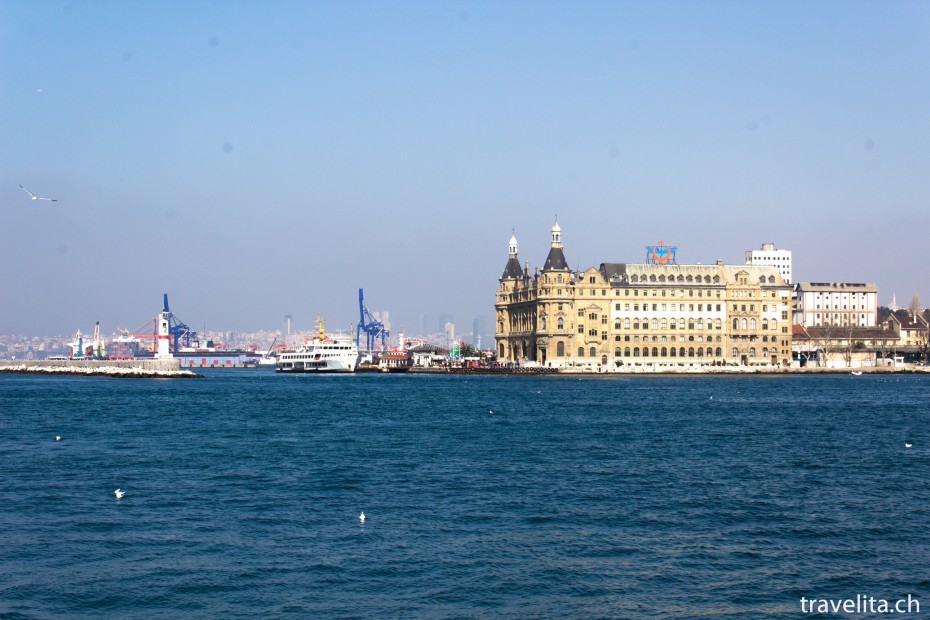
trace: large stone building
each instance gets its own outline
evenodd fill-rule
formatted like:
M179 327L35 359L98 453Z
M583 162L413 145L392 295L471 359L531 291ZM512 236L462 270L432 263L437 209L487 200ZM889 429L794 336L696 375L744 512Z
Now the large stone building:
M553 367L580 366L618 368L631 365L656 369L710 365L789 365L791 358L791 289L774 266L740 265L680 265L669 262L670 253L654 252L655 262L635 263L607 263L581 271L571 271L565 259L558 223L552 227L551 247L543 268L531 271L528 262L521 268L515 236L510 239L509 259L501 276L496 299L496 351L500 363L535 363Z
M834 283L800 282L795 285L796 304L793 315L793 323L807 327L814 326L844 326L875 327L877 322L877 305L878 287L873 283Z

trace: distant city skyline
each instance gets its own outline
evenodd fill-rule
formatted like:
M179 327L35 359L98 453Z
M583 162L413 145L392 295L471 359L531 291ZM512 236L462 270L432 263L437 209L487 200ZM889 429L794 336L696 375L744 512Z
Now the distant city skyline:
M678 263L742 263L745 252L771 241L793 253L793 281L875 282L881 305L930 299L930 277L921 253L930 224L930 117L930 3L651 2L508 2L348 4L333 2L197 3L0 0L0 326L0 334L46 335L141 326L157 313L167 291L174 311L191 326L246 331L284 327L286 314L303 330L320 314L331 328L347 329L358 320L357 289L363 286L368 307L389 313L394 333L434 330L440 315L455 316L457 335L470 332L478 315L493 329L494 295L514 230L522 262L541 267L557 213L569 266L582 270L606 261L640 262L645 245L675 244Z

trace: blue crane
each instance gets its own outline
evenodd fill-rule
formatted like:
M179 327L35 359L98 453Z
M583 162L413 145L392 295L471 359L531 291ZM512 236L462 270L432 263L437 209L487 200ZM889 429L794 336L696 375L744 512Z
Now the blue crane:
M169 309L168 297L167 293L164 293L164 312L169 313L169 330L172 340L172 351L177 353L179 340L183 339L185 347L191 346L191 339L196 340L196 333L185 324L179 320L177 316L172 313Z
M361 350L360 336L363 330L366 334L366 346L365 351L371 352L376 340L380 338L382 351L386 348L386 340L389 333L382 322L375 319L364 305L363 288L359 288L359 303L360 319L356 329L356 346Z

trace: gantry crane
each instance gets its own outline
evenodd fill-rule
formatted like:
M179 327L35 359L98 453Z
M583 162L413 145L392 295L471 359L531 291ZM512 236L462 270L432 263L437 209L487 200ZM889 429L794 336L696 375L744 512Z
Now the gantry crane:
M386 349L386 341L389 334L382 322L374 318L365 306L364 302L363 289L359 288L359 303L360 319L356 329L356 345L362 352L360 337L363 330L366 334L366 346L364 351L368 352L372 352L376 340L380 338L382 352Z

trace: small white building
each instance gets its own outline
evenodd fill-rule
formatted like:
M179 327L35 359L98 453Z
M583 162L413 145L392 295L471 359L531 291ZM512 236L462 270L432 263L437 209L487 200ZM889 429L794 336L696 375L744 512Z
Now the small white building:
M763 243L760 250L750 250L745 253L745 261L747 265L775 266L787 284L792 282L792 254L791 250L777 249L774 243Z

